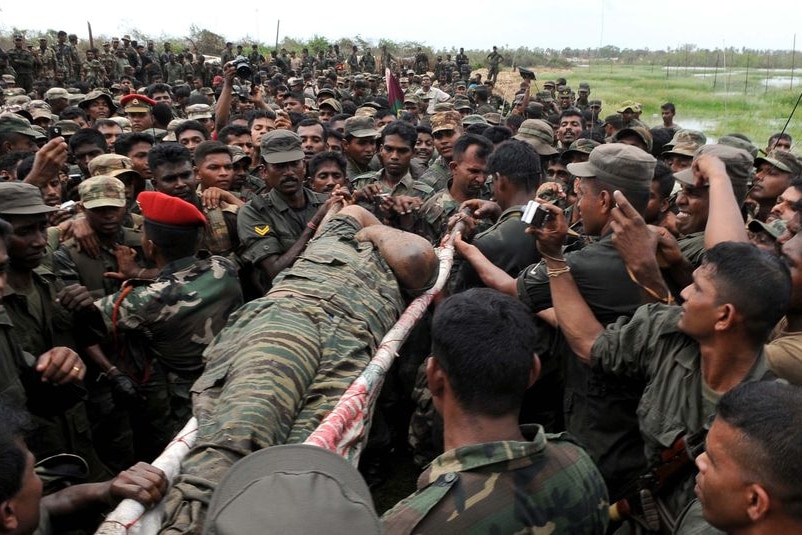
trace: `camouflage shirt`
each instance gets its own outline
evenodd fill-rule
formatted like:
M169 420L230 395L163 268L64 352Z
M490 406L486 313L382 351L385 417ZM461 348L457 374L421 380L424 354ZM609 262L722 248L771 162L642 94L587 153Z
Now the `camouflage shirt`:
M101 311L108 326L118 332L124 332L130 342L139 344L150 358L156 358L169 369L181 371L193 371L203 368L201 355L214 336L223 328L230 314L242 305L243 301L235 264L223 257L211 256L206 258L188 257L166 264L154 280L131 279L124 284L121 292L99 299L95 304ZM119 300L116 325L112 325L112 315Z
M524 435L536 431L532 442L502 441L465 446L445 452L434 460L418 479L418 490L383 515L382 519L388 533L398 534L413 533L541 533L602 534L606 531L609 505L605 485L599 472L584 450L557 435L546 435L540 426L523 426Z
M442 156L438 156L421 178L420 181L433 188L436 192L441 191L447 188L448 183L451 178L451 174L448 163Z

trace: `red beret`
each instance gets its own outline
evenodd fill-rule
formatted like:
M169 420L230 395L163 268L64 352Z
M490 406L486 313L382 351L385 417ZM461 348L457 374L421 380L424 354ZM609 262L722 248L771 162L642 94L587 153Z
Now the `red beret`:
M144 218L148 221L164 225L175 226L202 226L206 224L206 220L203 214L193 205L177 197L170 196L161 192L149 191L143 191L138 195L137 200Z

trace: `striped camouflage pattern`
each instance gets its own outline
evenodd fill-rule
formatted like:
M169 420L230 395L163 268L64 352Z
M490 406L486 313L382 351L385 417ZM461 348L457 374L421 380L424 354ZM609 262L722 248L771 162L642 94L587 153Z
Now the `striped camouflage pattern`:
M369 361L385 332L390 329L403 309L404 302L392 271L371 243L356 243L352 237L361 227L349 216L335 216L309 245L296 263L279 276L269 295L245 305L233 316L231 323L206 350L207 368L193 388L193 408L199 423L198 440L182 465L182 473L168 496L165 533L199 532L213 488L232 464L253 451L278 444L303 442L329 413L345 390L360 374ZM276 292L292 292L293 296L273 297Z
M606 529L609 506L605 484L599 472L584 450L558 436L547 436L539 425L533 442L501 441L467 446L448 451L434 460L418 480L418 491L395 506L382 517L388 534L426 533L499 534L529 533L540 534L604 534Z

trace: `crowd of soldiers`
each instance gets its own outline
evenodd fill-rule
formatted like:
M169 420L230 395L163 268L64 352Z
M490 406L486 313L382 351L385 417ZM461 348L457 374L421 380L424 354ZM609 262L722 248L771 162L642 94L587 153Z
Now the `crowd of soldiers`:
M716 139L675 123L676 106L665 101L658 126L644 123L640 103L592 100L590 83L548 79L539 92L525 70L514 96L494 92L502 56L495 47L487 56L488 78L472 71L467 56L394 58L384 47L375 58L370 50L272 51L269 58L227 42L216 67L199 55L116 38L80 58L74 36L59 31L57 44L29 50L20 34L4 56L0 120L0 345L1 531L26 534L53 522L56 531L91 529L103 508L127 496L151 505L165 498L164 533L261 532L267 523L295 531L410 533L545 530L561 533L706 533L797 530L802 524L800 433L802 369L802 165L787 131L775 134L762 148L741 132ZM413 330L384 381L357 472L316 450L301 446L365 367L409 301L431 289L439 275L436 248L451 238L457 255L441 294ZM423 471L415 493L378 517L369 494L393 479L392 463L409 456ZM194 414L199 435L171 489L151 462ZM321 483L308 467L313 466L334 483Z

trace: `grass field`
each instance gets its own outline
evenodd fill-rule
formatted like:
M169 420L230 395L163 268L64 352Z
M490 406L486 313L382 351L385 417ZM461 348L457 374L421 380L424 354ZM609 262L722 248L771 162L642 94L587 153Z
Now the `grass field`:
M728 70L672 68L667 72L663 66L612 66L599 64L558 71L533 69L537 74L539 87L543 81L562 76L576 92L580 82L588 82L591 87L591 98L601 99L603 103L602 115L612 114L623 100L633 100L643 105L642 121L651 126L661 125L660 105L668 100L678 107L675 122L682 126L699 129L714 138L730 133L743 133L762 148L771 134L780 131L791 113L802 89L802 69L797 69L792 90L789 70L776 71L736 69ZM508 71L500 73L498 87L508 99L515 92L520 82L519 74ZM797 109L786 131L796 138L802 136L802 109ZM769 78L768 88L765 82Z

